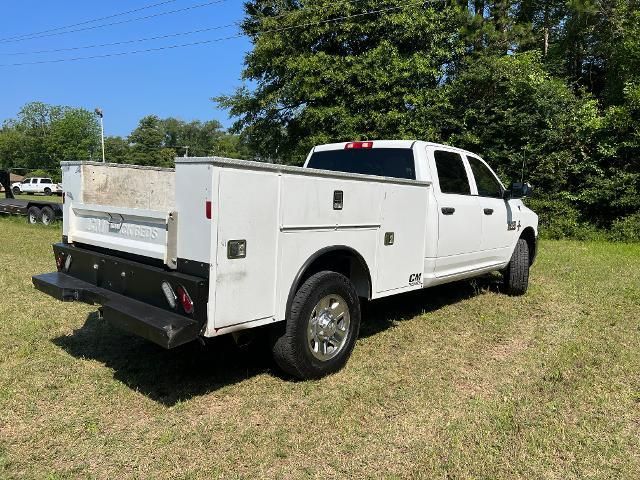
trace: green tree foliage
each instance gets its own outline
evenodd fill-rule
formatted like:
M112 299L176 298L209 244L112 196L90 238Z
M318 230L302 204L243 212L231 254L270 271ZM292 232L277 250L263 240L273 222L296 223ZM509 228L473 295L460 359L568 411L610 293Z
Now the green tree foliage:
M507 180L518 179L525 159L527 178L533 181L545 202L565 202L578 223L585 220L606 228L617 218L623 218L640 210L640 8L639 0L488 0L403 2L399 0L330 1L252 0L245 2L246 17L243 28L254 44L246 57L243 79L253 85L215 99L237 119L232 130L245 136L250 146L260 155L299 165L313 144L364 138L417 138L455 144L481 153ZM402 8L345 19L345 15L356 15L392 7Z
M263 157L279 157L291 163L300 163L313 144L364 137L378 138L413 135L410 130L416 106L430 101L432 94L446 78L448 70L462 52L463 45L457 32L462 12L459 7L442 5L418 9L388 11L360 17L349 22L328 22L302 29L295 28L278 32L259 33L264 30L321 22L327 19L397 6L399 2L362 1L355 3L322 1L310 3L304 8L296 1L256 0L245 3L248 17L243 26L254 42L254 48L247 56L244 78L256 82L255 90L239 89L234 95L217 98L218 102L239 118L234 127L248 136L251 147Z
M130 152L130 146L128 140L118 136L105 137L105 157L109 162L116 163L131 163Z
M132 163L139 165L171 166L176 155L175 150L165 145L165 132L161 120L156 116L148 116L141 119L138 126L130 135L128 140L131 146L130 158Z
M196 121L188 122L173 118L162 119L154 115L150 115L141 119L138 126L130 135L126 141L118 137L110 137L105 143L106 154L108 161L145 165L172 166L176 156L219 156L235 158L249 158L250 154L238 135L233 135L224 131L221 124L216 120L205 122Z
M0 168L12 168L27 172L34 169L44 169L53 175L58 169L61 160L101 160L100 129L97 119L93 113L81 108L48 105L40 102L33 102L24 106L15 119L6 120L0 128ZM169 167L173 166L175 157L187 154L191 156L220 156L236 158L251 158L252 154L240 136L227 133L218 121L198 121L186 122L173 118L162 119L157 116L151 115L143 118L127 138L113 136L105 138L105 157L108 162L123 163Z
M0 165L4 168L21 168L32 169L36 168L57 169L61 160L80 160L92 158L99 147L99 127L94 115L83 109L49 105L39 102L33 102L24 106L18 114L17 118L5 121L0 130Z
M487 58L481 62L474 62L444 88L450 107L438 128L451 143L473 151L483 152L486 159L494 165L505 180L519 180L525 163L527 178L539 188L550 194L575 191L581 187L580 179L597 169L591 151L592 132L598 125L598 113L596 101L588 95L576 95L566 83L549 75L542 66L539 52L533 52Z

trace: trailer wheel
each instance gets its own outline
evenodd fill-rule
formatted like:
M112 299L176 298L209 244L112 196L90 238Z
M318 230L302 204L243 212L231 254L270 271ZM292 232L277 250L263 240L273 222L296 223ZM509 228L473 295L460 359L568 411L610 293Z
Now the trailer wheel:
M41 212L39 208L34 206L28 208L27 215L27 219L28 223L33 224L37 224L41 219Z
M12 190L13 194L15 195L19 195L21 192L19 187L14 187Z
M355 288L348 278L340 274L329 271L322 271L308 278L297 292L293 300L287 316L285 331L277 340L273 348L273 355L276 362L285 372L301 379L318 378L338 371L345 365L354 347L359 331L361 313L359 300Z
M41 219L40 217L41 222L45 225L49 225L55 222L55 213L51 207L46 206L42 208L41 213Z

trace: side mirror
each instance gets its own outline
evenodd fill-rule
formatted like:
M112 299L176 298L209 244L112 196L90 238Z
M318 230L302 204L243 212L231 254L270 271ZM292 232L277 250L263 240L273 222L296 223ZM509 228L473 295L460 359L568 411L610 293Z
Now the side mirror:
M533 188L529 183L514 182L510 185L509 189L504 192L505 199L518 199L526 197L532 194Z

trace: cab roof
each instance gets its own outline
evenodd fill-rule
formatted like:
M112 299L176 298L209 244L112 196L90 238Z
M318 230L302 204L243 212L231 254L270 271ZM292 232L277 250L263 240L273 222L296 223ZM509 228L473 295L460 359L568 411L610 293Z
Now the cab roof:
M443 148L456 151L461 153L478 156L476 153L452 146L443 144L418 140L364 140L362 141L343 142L319 145L315 146L311 152L315 152L345 149L348 144L359 143L369 143L373 145L370 148L397 148L410 149L417 145Z

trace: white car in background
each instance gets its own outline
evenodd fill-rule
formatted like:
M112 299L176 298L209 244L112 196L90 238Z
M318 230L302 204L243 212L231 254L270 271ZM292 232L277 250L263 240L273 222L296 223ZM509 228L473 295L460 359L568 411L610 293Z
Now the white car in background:
M54 183L51 178L46 178L37 177L33 178L28 178L20 182L16 182L11 185L12 190L14 195L27 193L32 194L40 193L49 196L49 195L56 194L61 195L63 190L61 184Z

